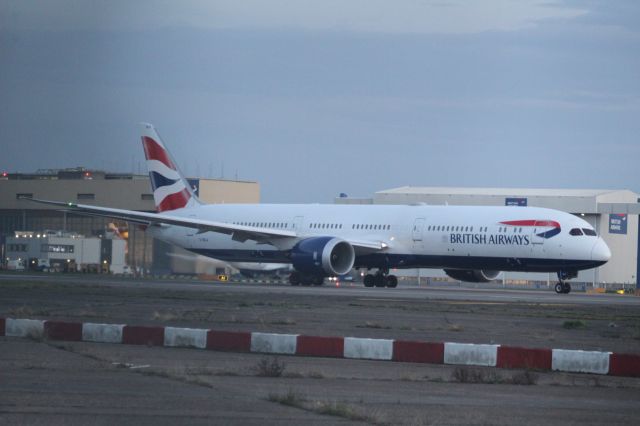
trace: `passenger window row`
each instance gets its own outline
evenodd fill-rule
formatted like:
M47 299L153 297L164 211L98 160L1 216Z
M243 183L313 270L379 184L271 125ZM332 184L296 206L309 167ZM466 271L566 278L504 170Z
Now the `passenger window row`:
M522 233L523 228L521 227L514 227L512 228L514 233ZM509 227L499 227L499 228L498 232L503 233L509 232L508 231Z
M439 226L431 225L427 227L427 231L434 231L457 232L474 232L474 226ZM514 233L522 233L523 229L522 227L514 227L513 230ZM502 233L506 233L509 229L506 227L499 227L498 232ZM479 232L488 232L488 227L480 227Z
M351 229L360 230L389 230L391 225L368 224L353 224Z
M439 226L432 225L428 226L427 231L443 231L448 232L446 231L457 232L473 232L474 227L472 226ZM482 232L482 229L479 231Z
M309 225L309 228L314 229L342 229L342 224L337 224L317 223L313 223Z
M234 225L249 226L253 227L270 228L276 228L285 229L288 227L288 223L284 222L233 222Z

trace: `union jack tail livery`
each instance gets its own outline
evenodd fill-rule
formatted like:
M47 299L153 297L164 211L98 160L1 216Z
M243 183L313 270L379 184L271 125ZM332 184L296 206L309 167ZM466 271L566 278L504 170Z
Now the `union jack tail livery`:
M163 212L175 210L199 204L201 203L193 192L188 182L179 170L171 155L164 145L153 125L146 123L141 123L142 127L142 142L147 162L147 166L153 191L154 200L157 212Z

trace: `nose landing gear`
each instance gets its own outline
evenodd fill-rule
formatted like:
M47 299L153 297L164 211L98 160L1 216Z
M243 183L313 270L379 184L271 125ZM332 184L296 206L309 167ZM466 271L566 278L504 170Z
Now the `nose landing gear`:
M566 294L570 293L571 289L571 285L565 281L574 278L578 275L577 271L558 271L557 275L558 275L559 282L555 285L555 289L556 293L561 294Z
M559 282L555 285L555 289L556 293L561 294L566 294L570 293L571 289L571 287L569 283L563 282Z

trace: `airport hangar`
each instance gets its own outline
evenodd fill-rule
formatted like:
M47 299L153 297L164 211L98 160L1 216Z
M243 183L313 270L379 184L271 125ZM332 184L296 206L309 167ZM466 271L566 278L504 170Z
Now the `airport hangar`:
M170 254L188 254L181 249L147 236L143 230L136 226L130 226L125 222L99 217L62 212L56 207L39 204L20 199L22 197L72 202L151 212L155 211L152 191L148 175L103 172L80 167L71 169L43 170L33 173L0 173L0 264L7 264L7 239L15 244L15 235L45 235L46 231L60 231L65 234L70 233L80 234L86 237L121 238L126 239L128 248L125 262L134 271L149 271L156 274L181 273L187 274L202 273L212 273L210 263L184 260L190 256L178 257ZM188 180L204 203L258 203L260 199L260 188L257 182L232 180L196 178Z
M599 235L606 241L612 252L612 259L602 267L581 272L572 282L596 286L615 284L628 286L637 285L639 243L638 236L638 216L640 212L639 195L629 190L544 189L474 188L430 187L418 187L406 186L377 192L370 198L351 198L344 195L334 200L337 204L405 204L492 206L530 206L550 208L575 214L590 223ZM525 284L530 282L549 283L554 284L557 278L552 274L506 272L497 279L514 284ZM446 276L442 270L423 269L419 271L406 271L410 274L434 280L445 280Z

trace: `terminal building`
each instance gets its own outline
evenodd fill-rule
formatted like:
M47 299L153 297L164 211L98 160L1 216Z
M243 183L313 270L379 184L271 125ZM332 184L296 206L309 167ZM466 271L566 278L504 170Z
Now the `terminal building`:
M611 260L602 267L581 272L573 282L580 282L598 286L608 284L636 284L638 275L638 216L640 212L639 195L629 190L514 189L500 188L407 187L377 191L372 198L351 198L344 196L337 198L334 202L344 204L407 204L489 206L530 206L550 208L574 214L589 222L610 247L612 254ZM499 279L514 282L555 282L556 277L546 274L503 272ZM442 279L446 276L442 270L420 270L412 273L436 279Z
M195 266L185 260L185 256L170 256L177 249L170 245L147 236L143 229L125 222L101 217L74 214L60 211L58 207L34 203L21 198L36 198L150 212L155 211L153 196L148 175L113 173L82 168L59 170L46 170L33 173L1 173L0 178L0 257L6 266L8 251L8 241L23 235L44 235L47 230L59 231L65 235L77 234L87 238L118 238L126 241L126 263L133 271L150 272L158 274L177 273L195 273ZM206 203L258 203L260 199L260 188L258 182L195 178L188 180L201 200Z

